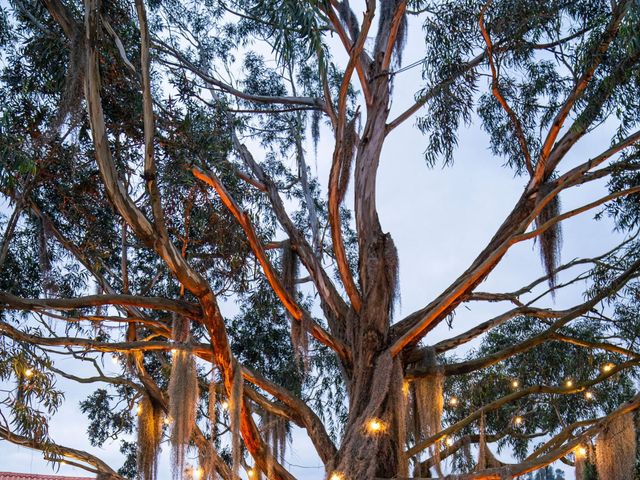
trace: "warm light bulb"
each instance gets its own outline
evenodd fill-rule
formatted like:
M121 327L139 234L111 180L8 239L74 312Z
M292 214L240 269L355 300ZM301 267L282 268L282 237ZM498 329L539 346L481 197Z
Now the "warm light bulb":
M136 414L139 415L142 413L143 409L142 405L140 404L138 404L136 410Z
M169 417L165 417L163 421L165 425L169 425L171 422L171 421Z
M590 391L586 391L585 394L585 398L588 400L593 400L594 396L594 394Z
M171 355L175 355L177 353L177 349L175 348L174 348L170 350Z
M452 446L454 443L454 439L451 437L446 437L445 442L446 445L448 446Z
M229 407L229 402L226 400L225 400L220 403L222 409L227 410Z
M26 369L24 372L24 376L28 378L33 376L33 372L34 373L32 369Z
M572 386L574 385L572 380L566 380L565 385L568 388L574 387Z
M334 472L330 475L329 480L345 480L345 477L343 473L339 472Z
M193 471L193 479L195 480L199 480L202 476L203 472L202 468L194 468Z
M603 372L607 373L614 369L614 364L612 363L606 363L602 368Z
M405 380L403 383L402 391L404 396L408 396L410 392L410 384L409 382Z
M511 384L513 388L518 388L520 384L518 380L513 380Z
M253 469L249 469L247 472L247 477L251 479L256 478L256 471Z
M457 397L451 397L449 400L449 405L453 407L457 406L459 403L459 401Z
M586 458L587 456L587 449L583 446L578 446L575 450L575 454L576 458Z
M370 419L367 423L366 427L369 432L373 434L379 433L385 430L385 426L383 422L376 418Z
M524 421L523 417L519 416L518 416L514 418L514 424L520 426L518 425L522 425Z

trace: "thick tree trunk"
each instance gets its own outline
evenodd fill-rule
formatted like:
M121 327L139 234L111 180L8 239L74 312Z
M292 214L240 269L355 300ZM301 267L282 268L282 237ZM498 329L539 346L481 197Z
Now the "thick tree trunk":
M355 321L348 323L347 340L353 351L353 374L349 383L349 415L341 446L334 463L334 470L343 473L346 478L391 478L405 472L402 450L406 434L405 405L402 365L399 357L393 358L389 349L389 331L393 304L397 286L398 259L396 250L390 235L383 233L377 216L375 179L385 134L388 106L388 79L382 78L371 85L375 100L368 108L367 119L357 151L355 171L355 210L360 254L359 279L362 305Z

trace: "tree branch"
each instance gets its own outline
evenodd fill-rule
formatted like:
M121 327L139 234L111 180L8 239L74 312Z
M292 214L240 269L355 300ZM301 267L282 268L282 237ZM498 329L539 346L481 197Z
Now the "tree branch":
M202 316L202 311L198 306L181 300L172 300L159 297L143 297L128 295L93 295L75 298L56 298L38 299L20 298L9 293L0 291L0 309L31 310L53 309L58 310L71 310L106 305L113 305L132 306L173 312L193 318L198 318Z
M284 286L268 258L260 240L257 235L249 217L229 194L222 183L213 172L205 172L197 167L193 167L192 172L195 177L212 187L218 194L225 205L240 224L244 231L251 248L257 258L270 285L286 309L295 320L302 322L304 316L312 326L310 333L319 341L329 347L337 353L345 363L349 363L349 350L337 339L332 336L313 320L308 313L301 308Z

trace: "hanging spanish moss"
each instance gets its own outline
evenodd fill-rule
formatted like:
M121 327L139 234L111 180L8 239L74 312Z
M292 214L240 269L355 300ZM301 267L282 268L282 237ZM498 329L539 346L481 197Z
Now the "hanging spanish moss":
M630 479L634 478L636 454L636 431L634 421L633 412L616 417L610 421L599 435L596 444L596 466L599 480L613 480Z
M345 126L341 155L339 159L340 164L338 183L337 196L339 205L344 200L350 179L352 162L354 156L357 139L356 124L358 117L356 114Z
M48 249L49 232L42 221L37 221L38 258L42 287L46 295L52 286L51 277L51 260Z
M586 480L585 475L586 459L587 458L577 455L575 457L575 480Z
M314 155L317 161L318 150L318 146L320 137L320 121L322 116L321 114L321 110L316 109L311 112L311 120L310 131L313 143L314 151Z
M85 32L81 28L76 30L74 35L70 38L69 55L65 78L64 91L61 98L56 116L54 120L54 126L57 130L69 116L71 124L76 124L80 122L82 117L81 100L84 97L83 88L86 66Z
M185 458L195 423L197 406L199 397L197 374L195 362L189 349L184 347L188 346L189 334L189 320L174 314L173 319L173 340L182 344L183 348L177 349L173 355L173 361L168 391L169 395L169 415L173 422L171 436L173 466L173 478L178 479L182 478L184 474Z
M231 425L232 443L232 471L234 476L237 476L241 462L242 453L241 448L240 423L243 392L243 381L240 364L234 360L232 386L232 390L229 402L229 408Z
M386 281L392 294L389 307L389 314L390 318L393 318L395 308L397 304L399 305L401 301L399 283L399 256L394 242L390 234L384 234L384 253ZM435 353L434 355L434 363L435 361Z
M283 418L268 411L264 411L261 416L261 428L267 445L271 454L275 460L281 463L283 462L286 451L286 445L289 428L288 422Z
M413 388L413 435L416 442L437 434L441 429L442 416L444 405L443 389L444 385L444 376L441 368L437 368L435 352L433 349L428 349L425 354L424 365L434 370L428 376L416 379L412 382ZM434 460L433 464L438 476L442 476L440 464L440 453L441 441L437 441L429 449L430 454Z
M484 412L480 417L479 434L479 443L478 460L476 466L476 470L479 471L489 468L497 468L503 465L493 454L489 448L486 436L486 420Z
M395 42L392 48L395 59L398 66L402 64L402 54L406 43L407 35L407 23L406 14L403 14L402 18L401 18ZM390 25L395 14L401 3L401 0L381 0L380 5L379 21L380 29L384 25ZM381 45L376 45L376 51L384 50ZM386 41L383 35L378 38L381 41Z
M159 405L148 396L144 395L139 405L137 449L137 467L141 477L144 480L155 480L157 473L157 461L162 435L162 411Z
M483 412L480 418L479 431L479 444L478 459L476 469L479 470L483 470L487 468L486 455L487 448L486 437L485 415Z
M552 289L551 293L553 298L555 298L555 288L557 281L557 276L555 271L559 263L562 243L562 236L561 223L558 222L543 232L540 236L540 249L541 259L547 275L549 287ZM560 214L561 204L557 194L541 211L535 221L535 227L538 228L547 222Z
M212 379L208 387L208 417L210 428L210 433L212 438L215 438L217 435L217 383Z
M189 320L180 315L173 313L172 316L172 338L175 343L180 344L185 344L189 342L190 334L190 324Z
M407 415L409 399L405 392L405 388L402 367L400 362L394 362L391 376L389 401L393 409L398 414L392 420L398 424L391 426L391 431L396 434L396 441L399 446L397 463L398 467L398 476L408 476L409 467L408 463L408 459L404 453L404 451L407 441Z
M339 2L338 11L342 20L347 24L351 34L351 38L358 38L360 32L359 29L359 22L357 17L353 11L350 7L349 0L344 0L341 2Z
M200 446L198 450L198 460L199 466L202 471L201 480L215 480L217 476L216 472L215 467L212 448L210 444L207 443Z
M290 295L295 298L296 292L296 283L295 283L299 268L299 260L293 249L289 239L283 242L282 250L281 263L281 274L283 286ZM308 341L309 321L304 317L299 321L288 315L291 326L291 340L296 360L303 365L306 371L308 365L308 351L309 345Z
M95 316L98 317L103 316L105 313L105 309L104 305L100 305L96 307L95 312ZM94 294L97 295L102 295L104 292L101 286L97 283L95 285ZM96 325L93 326L96 327ZM99 319L98 322L99 324Z

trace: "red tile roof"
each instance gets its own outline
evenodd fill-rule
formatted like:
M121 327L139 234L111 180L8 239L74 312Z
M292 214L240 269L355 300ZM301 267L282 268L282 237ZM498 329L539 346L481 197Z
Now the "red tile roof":
M0 472L0 480L94 480L94 477L78 477L43 474L22 473L10 472Z

